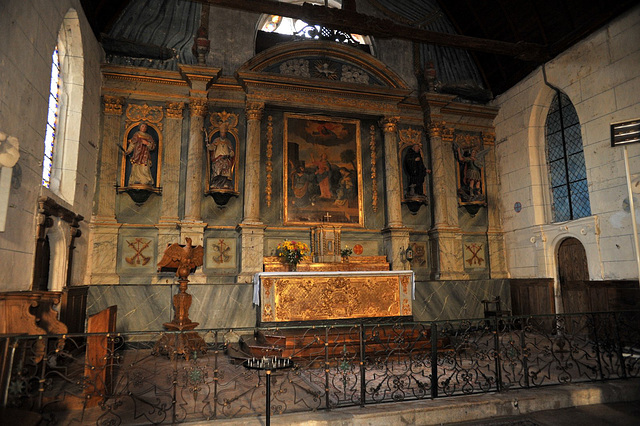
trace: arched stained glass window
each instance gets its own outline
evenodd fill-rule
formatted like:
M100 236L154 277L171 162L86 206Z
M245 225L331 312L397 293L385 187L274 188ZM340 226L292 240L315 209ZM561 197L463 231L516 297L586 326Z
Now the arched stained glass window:
M50 89L48 104L48 111L44 145L44 151L42 175L42 185L48 188L50 187L51 175L53 164L53 159L54 147L56 140L56 130L58 125L58 121L60 108L60 95L62 83L60 67L59 52L57 44L53 51L52 58Z
M553 222L560 222L577 219L591 215L588 186L580 124L576 110L567 95L558 91L552 101L546 121L547 160L549 171L553 201Z

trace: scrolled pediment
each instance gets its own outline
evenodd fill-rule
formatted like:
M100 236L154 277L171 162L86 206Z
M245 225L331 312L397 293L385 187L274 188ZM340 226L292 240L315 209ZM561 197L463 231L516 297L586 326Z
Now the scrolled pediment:
M259 75L266 79L278 77L291 81L304 81L309 84L314 82L321 85L325 85L329 82L341 85L363 85L381 88L408 90L408 86L399 75L373 56L352 47L335 43L316 41L304 41L281 44L262 52L251 59L238 69L238 75L240 79L260 80Z

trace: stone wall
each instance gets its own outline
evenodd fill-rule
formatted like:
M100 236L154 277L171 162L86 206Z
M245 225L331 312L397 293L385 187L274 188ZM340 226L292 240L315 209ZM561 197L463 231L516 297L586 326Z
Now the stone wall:
M634 253L622 148L610 147L610 123L640 118L639 92L640 88L640 44L640 8L636 7L539 68L517 85L496 99L495 104L500 110L495 123L502 201L501 205L509 268L512 278L556 277L556 248L567 236L579 239L586 249L591 280L638 278ZM545 121L554 92L554 86L568 95L575 107L581 124L592 216L565 223L552 223L551 198L545 151ZM640 145L633 145L629 148L630 164L635 181L640 177ZM523 208L518 213L514 207L519 202ZM634 198L637 206L640 199L637 194Z
M0 73L0 131L18 138L20 145L20 157L13 171L13 179L9 196L6 229L0 233L0 289L5 290L27 290L31 287L35 243L37 200L39 196L49 196L61 205L86 218L90 216L95 180L99 135L101 77L99 70L102 52L89 26L78 0L63 0L52 2L10 0L2 2L0 17ZM77 109L78 105L71 105L69 113L73 120L81 120L79 130L66 136L78 144L77 173L68 190L73 203L68 203L56 193L41 186L43 147L47 117L52 55L63 19L71 7L77 12L83 52L82 76L84 80L82 109ZM84 235L77 239L71 283L82 283L86 267L88 226L86 221L79 226ZM78 84L75 79L69 84Z

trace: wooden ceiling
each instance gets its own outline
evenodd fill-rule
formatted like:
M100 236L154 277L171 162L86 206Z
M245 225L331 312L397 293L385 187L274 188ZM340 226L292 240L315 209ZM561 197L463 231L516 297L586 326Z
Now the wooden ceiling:
M385 18L373 18L356 11L353 0L343 0L344 9L327 12L326 8L277 3L272 0L187 0L215 6L265 13L272 13L301 18L338 29L380 37L392 37L468 50L484 81L484 85L496 96L509 89L547 59L552 58L637 4L636 0L404 0L366 0L382 12ZM135 0L80 0L95 34L101 39L101 35L108 32L130 2ZM427 31L424 24L425 18L411 20L429 1L445 15L457 32L458 36Z

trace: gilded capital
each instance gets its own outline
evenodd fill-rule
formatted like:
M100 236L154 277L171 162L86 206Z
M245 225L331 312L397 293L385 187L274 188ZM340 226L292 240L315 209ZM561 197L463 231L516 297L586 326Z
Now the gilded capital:
M445 126L442 129L442 140L448 142L453 142L454 139L455 129L456 128Z
M193 116L204 117L206 113L207 107L207 100L205 99L197 98L191 100L189 105L191 114Z
M123 111L124 101L124 97L118 97L105 95L103 96L104 108L104 113L110 115L122 115Z
M264 103L258 102L248 102L246 105L246 112L248 120L261 120L262 115L264 110Z
M386 117L380 120L380 125L382 128L384 133L389 133L396 132L397 128L397 124L399 120L399 117Z
M182 119L183 110L185 106L184 102L167 102L166 105L166 114L167 118L178 119Z
M440 138L442 135L443 128L445 124L446 123L442 122L434 121L429 124L429 128L428 129L430 137L435 138Z
M483 144L486 145L495 145L495 133L493 132L483 132L482 136Z

